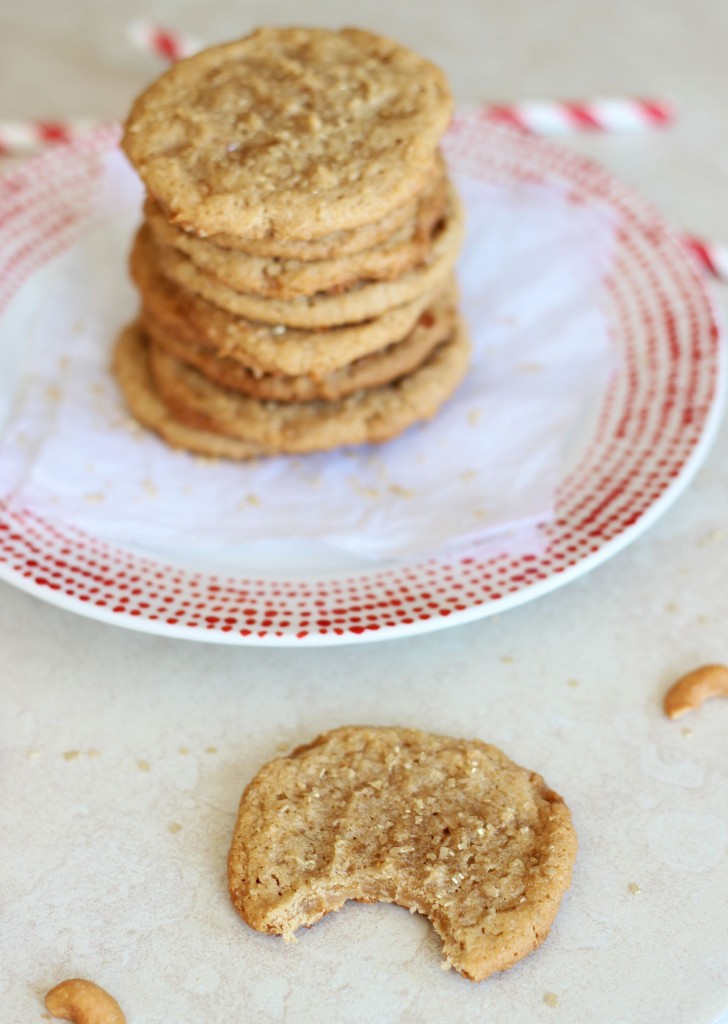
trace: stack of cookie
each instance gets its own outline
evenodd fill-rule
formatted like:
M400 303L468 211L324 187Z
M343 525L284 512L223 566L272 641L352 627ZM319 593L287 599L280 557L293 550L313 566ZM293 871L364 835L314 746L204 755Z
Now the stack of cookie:
M387 440L417 421L430 418L453 391L467 369L469 345L457 313L453 268L464 232L462 212L437 147L451 115L451 97L443 74L427 61L387 39L357 30L270 29L205 51L171 68L137 100L126 123L123 147L148 189L143 222L132 251L131 270L142 300L140 318L123 333L116 348L115 370L133 415L172 444L203 454L242 458Z

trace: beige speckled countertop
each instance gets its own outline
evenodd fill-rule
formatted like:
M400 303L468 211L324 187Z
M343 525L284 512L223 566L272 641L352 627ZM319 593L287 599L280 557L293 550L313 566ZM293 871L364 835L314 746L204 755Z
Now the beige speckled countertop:
M132 1024L219 1022L487 1024L714 1024L728 1019L728 702L714 702L678 724L663 718L660 697L674 677L700 662L728 659L728 429L724 426L710 455L688 491L654 528L609 563L551 595L490 620L414 639L342 649L270 650L210 647L135 634L74 616L0 584L2 810L0 1024L41 1022L43 992L66 975L89 976L116 994ZM350 906L289 946L249 931L230 908L225 887L225 858L239 793L262 760L343 722L399 723L494 741L517 761L540 771L568 799L581 840L574 882L546 945L513 970L478 986L440 970L439 943L425 921L394 907ZM677 226L728 242L728 108L725 101L728 5L712 0L656 0L640 5L621 0L402 2L312 0L304 9L290 2L90 0L4 0L0 14L1 117L121 114L157 66L128 47L124 32L131 17L150 16L213 42L238 35L260 23L360 24L395 35L443 64L460 99L638 94L672 97L682 113L673 131L646 136L584 137L565 142L602 161L660 207Z

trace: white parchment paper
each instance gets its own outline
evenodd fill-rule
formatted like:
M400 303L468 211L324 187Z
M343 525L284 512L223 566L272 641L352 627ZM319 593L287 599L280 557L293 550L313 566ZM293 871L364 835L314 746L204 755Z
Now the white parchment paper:
M496 549L533 544L534 526L550 517L565 450L587 405L598 400L610 374L610 350L602 287L610 262L613 227L608 211L574 204L554 185L498 187L471 179L456 178L468 212L468 235L459 267L463 309L475 346L468 378L431 423L417 427L388 444L295 458L280 457L249 464L215 462L174 451L130 422L109 369L110 350L119 328L135 314L136 300L124 266L140 204L137 188L119 154L107 157L103 215L75 247L28 281L0 321L0 349L24 367L0 439L0 496L47 518L69 524L123 545L200 553L266 541L308 541L366 559L395 558L439 550L459 542L485 542Z

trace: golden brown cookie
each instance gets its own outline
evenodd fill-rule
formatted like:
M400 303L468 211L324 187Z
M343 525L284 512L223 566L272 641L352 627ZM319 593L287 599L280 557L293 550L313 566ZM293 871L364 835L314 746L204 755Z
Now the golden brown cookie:
M186 232L169 223L158 208L147 206L146 220L156 244L174 248L187 255L197 269L232 289L264 297L289 300L324 292L339 292L361 281L389 281L402 276L424 261L432 247L433 233L443 212L446 192L443 182L443 190L422 204L418 215L378 245L354 254L325 260L306 261L263 258L224 248Z
M570 881L577 843L568 808L538 775L514 764L501 751L478 740L465 741L403 728L343 727L265 765L243 792L228 859L229 888L233 904L251 928L292 939L297 928L311 925L349 900L392 902L427 916L440 936L447 961L466 977L478 981L511 966L544 942Z
M327 260L354 254L377 245L420 216L423 207L438 198L443 205L445 198L445 163L439 152L433 162L422 190L413 199L394 210L381 219L347 231L339 231L319 238L306 240L281 237L253 239L222 233L217 233L204 236L211 242L223 248L245 252L249 255L262 258L306 261L315 260ZM150 210L165 214L149 195L145 207L145 213Z
M170 445L199 455L236 460L246 460L265 455L273 454L260 445L192 428L177 421L156 392L150 375L148 361L148 341L135 322L123 330L118 339L114 351L112 369L120 387L127 406L133 417L141 424L157 434Z
M161 275L153 262L154 251L148 241L148 236L143 233L137 237L131 257L132 276L141 293L144 308L167 333L194 347L200 345L213 350L221 357L234 359L258 374L308 375L323 376L402 339L411 331L424 311L430 309L450 286L449 279L440 291L427 293L380 316L354 325L325 329L298 330L247 320L226 312Z
M197 371L154 347L149 354L151 373L157 392L178 421L193 427L260 444L276 452L299 453L388 440L416 422L429 419L455 390L467 369L470 347L463 325L458 323L450 337L438 346L424 363L410 375L378 388L357 392L337 401L327 402L283 403L254 399L216 385Z
M219 356L214 349L181 341L166 331L148 314L141 313L142 326L153 345L157 345L174 358L193 367L216 384L256 398L287 402L307 402L319 399L333 401L359 390L379 387L413 371L424 362L436 346L451 334L456 316L456 297L454 287L450 294L421 316L413 331L404 339L319 378L311 376L285 376L255 373L236 360Z
M182 287L197 294L231 314L276 325L300 328L325 327L356 323L379 316L392 309L412 301L440 286L451 273L459 252L464 232L463 210L455 194L451 189L445 217L438 227L427 262L394 281L360 283L339 294L322 293L290 300L268 299L231 289L209 274L201 272L189 258L172 248L153 245L153 258L162 274ZM149 244L147 227L140 231L142 246Z
M174 65L140 96L127 119L122 145L151 193L162 204L169 219L202 235L219 232L254 238L277 236L308 240L376 221L412 198L424 185L438 141L451 117L452 101L445 77L436 66L388 39L360 30L287 29L269 28L227 45L212 47Z

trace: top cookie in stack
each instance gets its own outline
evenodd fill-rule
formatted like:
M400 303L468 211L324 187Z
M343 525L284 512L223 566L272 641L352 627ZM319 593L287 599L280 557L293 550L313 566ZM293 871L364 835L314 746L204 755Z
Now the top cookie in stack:
M137 100L126 123L123 147L147 187L145 218L132 252L132 274L143 300L139 320L124 332L116 351L115 368L133 413L172 443L203 453L239 457L330 448L339 445L383 440L432 415L455 388L467 366L468 342L457 316L452 272L462 239L462 213L437 147L451 115L451 98L443 73L424 59L386 39L358 30L265 29L237 42L212 48L172 67Z

